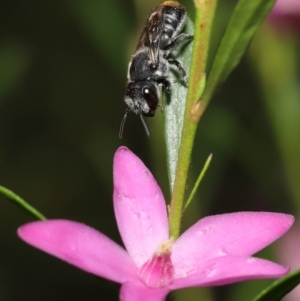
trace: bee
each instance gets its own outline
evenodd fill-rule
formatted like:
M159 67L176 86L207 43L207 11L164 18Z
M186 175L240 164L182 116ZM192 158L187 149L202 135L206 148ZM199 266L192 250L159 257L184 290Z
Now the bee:
M172 57L172 51L178 44L185 40L191 39L194 37L182 32L186 22L186 11L185 7L176 1L164 1L152 10L148 16L145 25L138 42L137 47L128 67L128 82L125 91L124 100L128 107L122 120L120 128L119 137L122 138L124 125L128 112L132 111L140 116L143 125L148 136L151 135L142 116L153 117L158 106L160 95L159 87L162 86L163 90L169 93L171 92L171 83L168 78L170 71L170 66L176 67L186 86L188 81L186 72L180 62Z

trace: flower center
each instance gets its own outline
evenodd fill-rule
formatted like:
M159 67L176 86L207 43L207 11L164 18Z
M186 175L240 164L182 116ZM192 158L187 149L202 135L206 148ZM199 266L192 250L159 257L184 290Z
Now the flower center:
M174 272L174 268L171 259L171 248L173 241L169 240L169 241L164 243L160 245L158 249L152 257L152 258L143 264L140 269L139 274L142 281L148 286L154 288L161 288L166 286L170 284L173 280Z

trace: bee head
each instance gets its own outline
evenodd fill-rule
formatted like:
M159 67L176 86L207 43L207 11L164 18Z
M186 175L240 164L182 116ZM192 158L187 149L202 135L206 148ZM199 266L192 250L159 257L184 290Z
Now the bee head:
M124 116L121 122L119 134L119 138L122 138L123 130L127 115L130 110L141 116L140 117L143 125L149 138L150 133L146 124L142 116L152 117L155 115L155 111L158 105L159 97L159 92L157 84L155 82L147 81L142 81L140 82L132 82L128 83L126 87L124 100L128 107L125 112Z
M149 81L142 81L140 82L132 82L128 83L125 91L125 95L124 102L128 105L129 109L137 114L141 114L148 117L152 117L155 115L155 111L158 105L159 99L159 91L156 83Z

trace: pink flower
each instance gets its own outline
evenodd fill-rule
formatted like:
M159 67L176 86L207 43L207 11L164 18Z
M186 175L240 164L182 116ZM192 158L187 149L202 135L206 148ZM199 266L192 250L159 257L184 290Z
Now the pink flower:
M276 245L278 256L282 261L283 263L288 265L292 271L300 269L300 256L299 258L300 250L300 242L299 238L300 234L300 224L296 222L290 230ZM300 300L300 287L299 285L293 289L290 293L285 296L284 301L296 301Z
M270 14L270 18L269 18L274 25L276 27L281 30L295 30L295 33L299 33L300 23L300 1L298 0L277 0Z
M284 214L260 212L243 212L212 216L201 219L184 233L175 241L169 238L169 232L166 206L163 195L153 176L138 157L125 147L120 147L115 154L114 163L114 193L113 198L116 219L126 250L101 233L83 224L71 221L61 220L38 221L21 226L18 231L19 236L26 242L79 268L93 274L122 284L120 295L120 299L124 301L157 301L164 300L167 294L172 290L188 287L199 286L214 286L252 279L281 277L287 273L288 269L275 263L262 259L252 257L252 255L271 243L286 232L295 220L292 216Z

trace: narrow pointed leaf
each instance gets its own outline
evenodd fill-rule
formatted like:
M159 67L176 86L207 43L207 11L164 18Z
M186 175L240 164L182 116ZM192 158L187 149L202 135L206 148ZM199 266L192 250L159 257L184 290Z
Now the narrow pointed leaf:
M28 213L32 215L34 218L38 218L40 220L46 220L46 217L20 197L12 191L2 186L0 186L0 195L4 196L5 198L14 203L18 206L24 210Z
M164 92L163 101L164 117L167 157L168 172L171 191L173 190L173 186L177 164L179 147L180 147L182 129L185 110L187 91L188 90L183 81L181 76L176 74L176 82L173 83L172 88L172 92L168 94ZM179 60L184 68L187 74L189 74L193 43L192 41L187 41L180 44L173 53L175 58ZM192 21L188 17L185 32L185 33L193 35L194 33L194 26Z
M261 24L272 8L276 0L240 0L237 5L227 27L224 35L221 40L220 45L218 49L210 72L207 80L207 84L204 92L203 99L204 103L209 102L213 94L220 84L223 83L232 71L237 65L246 51L249 44L254 35Z
M212 159L212 154L210 154L205 163L197 179L186 203L184 207L184 209L185 211L193 199L198 189L200 184L206 173L206 172L208 169Z
M276 281L266 289L262 291L259 295L255 297L252 301L279 301L294 288L300 283L300 270L297 270L282 278Z

